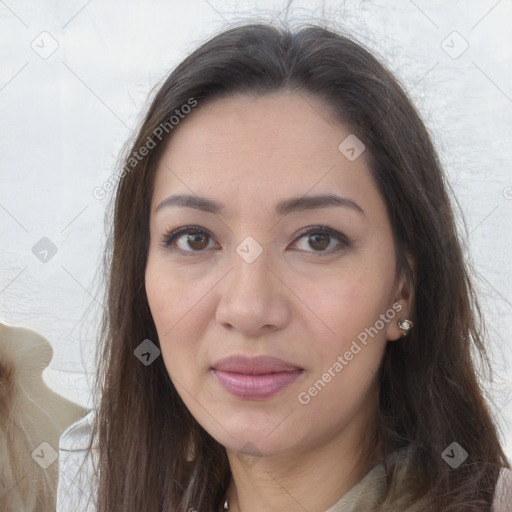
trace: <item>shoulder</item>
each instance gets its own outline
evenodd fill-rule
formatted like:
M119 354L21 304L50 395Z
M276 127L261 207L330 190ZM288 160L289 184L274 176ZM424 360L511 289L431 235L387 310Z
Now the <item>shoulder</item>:
M89 455L88 448L91 437L94 418L94 410L90 410L83 418L73 424L62 433L59 442L59 479L57 493L57 505L56 512L68 512L72 510L79 510L85 512L96 512L95 502L96 493L95 488L95 476L94 465L96 461L96 450L95 446Z
M496 487L492 512L512 512L512 469L502 468Z

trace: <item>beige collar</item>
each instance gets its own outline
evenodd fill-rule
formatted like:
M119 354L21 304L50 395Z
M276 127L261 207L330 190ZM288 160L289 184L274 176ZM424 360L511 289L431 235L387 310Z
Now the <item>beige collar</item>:
M370 512L376 508L387 490L387 481L384 462L380 462L368 471L364 477L345 494L343 495L341 499L325 512ZM407 447L395 452L388 457L388 461L393 458L406 459L408 452Z

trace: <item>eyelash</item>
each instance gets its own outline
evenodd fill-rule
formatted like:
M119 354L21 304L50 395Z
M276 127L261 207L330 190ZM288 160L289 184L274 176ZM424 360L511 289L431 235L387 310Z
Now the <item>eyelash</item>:
M161 238L160 245L165 248L181 252L189 256L205 252L205 250L195 251L194 250L186 251L175 247L171 248L176 240L185 234L203 234L207 236L211 239L213 238L207 230L198 226L183 226L176 229L167 231ZM328 251L307 251L319 256L328 256L338 252L345 248L349 247L351 243L347 237L337 231L325 226L311 226L300 231L297 235L295 242L306 235L317 234L329 235L341 243L336 248Z

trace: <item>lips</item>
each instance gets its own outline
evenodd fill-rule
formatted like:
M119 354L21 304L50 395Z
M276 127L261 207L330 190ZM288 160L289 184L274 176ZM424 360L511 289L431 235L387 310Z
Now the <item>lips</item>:
M212 370L221 385L230 393L240 398L251 399L260 399L270 397L290 385L303 375L304 369L275 357L265 356L252 357L240 356L231 356L218 361L212 366Z
M267 356L250 357L242 356L230 356L219 361L212 365L213 369L227 372L247 374L250 375L257 375L291 371L302 369L300 367L284 361L278 358Z

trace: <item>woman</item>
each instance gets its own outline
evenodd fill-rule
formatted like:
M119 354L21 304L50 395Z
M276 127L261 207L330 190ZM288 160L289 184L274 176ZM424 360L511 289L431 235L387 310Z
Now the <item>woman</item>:
M103 349L98 384L101 395L92 437L99 450L97 511L334 511L483 511L507 509L497 481L509 466L478 380L472 349L486 359L477 306L460 246L443 173L427 131L411 103L390 73L358 42L316 26L294 32L263 25L249 25L228 30L202 45L174 70L157 93L124 160L115 199L112 237L107 255L108 305L102 328Z

